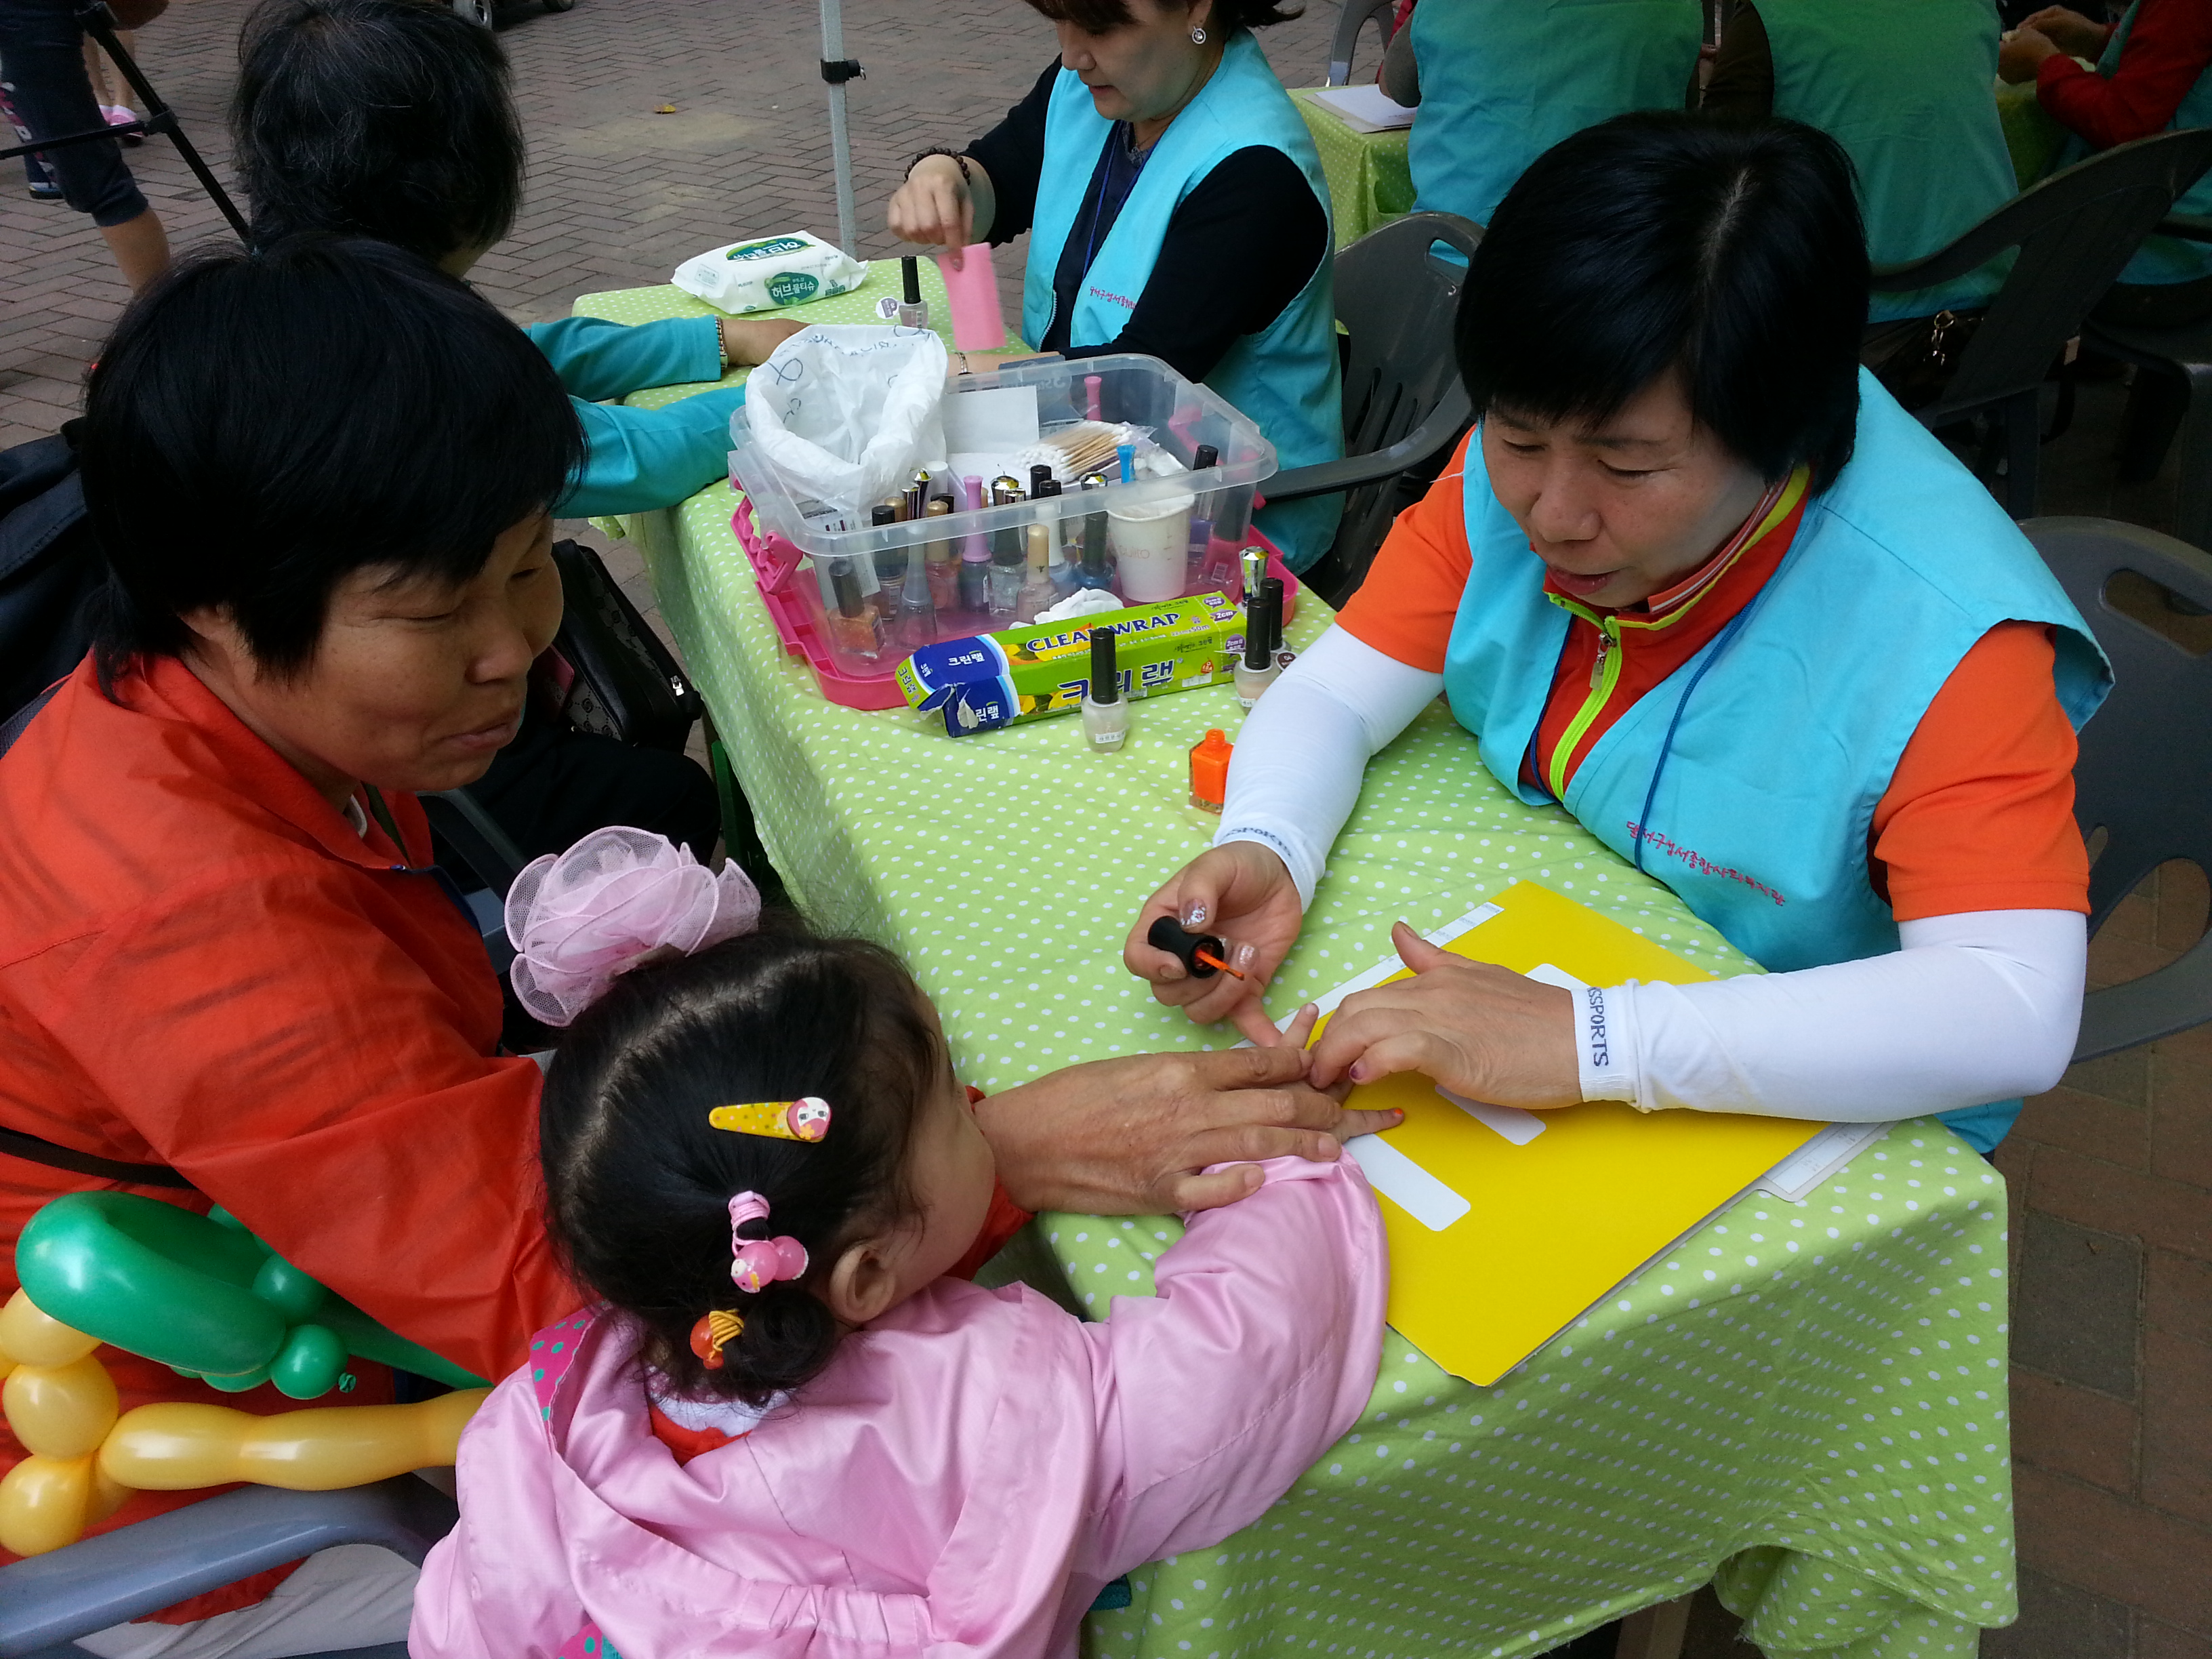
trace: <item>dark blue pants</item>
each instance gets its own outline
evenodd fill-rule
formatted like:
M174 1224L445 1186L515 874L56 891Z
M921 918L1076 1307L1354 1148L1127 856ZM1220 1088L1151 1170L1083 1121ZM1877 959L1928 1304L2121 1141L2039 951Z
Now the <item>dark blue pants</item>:
M0 73L10 85L13 109L35 139L101 130L105 125L82 59L82 34L74 17L73 0L0 0ZM124 224L147 211L148 204L112 138L41 152L46 169L61 185L67 203L105 228Z

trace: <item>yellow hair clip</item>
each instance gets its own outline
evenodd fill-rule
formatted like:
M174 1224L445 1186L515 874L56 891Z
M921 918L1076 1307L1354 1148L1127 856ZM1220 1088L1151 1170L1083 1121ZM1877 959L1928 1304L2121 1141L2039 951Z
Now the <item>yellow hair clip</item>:
M830 1123L831 1108L819 1097L807 1097L793 1101L733 1104L712 1109L708 1119L711 1127L736 1133L803 1142L817 1142L823 1139Z

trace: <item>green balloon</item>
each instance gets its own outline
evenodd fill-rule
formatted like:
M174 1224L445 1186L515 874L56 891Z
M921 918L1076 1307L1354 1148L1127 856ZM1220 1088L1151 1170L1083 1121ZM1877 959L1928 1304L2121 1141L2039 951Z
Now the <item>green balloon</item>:
M345 1346L336 1333L321 1325L304 1324L294 1328L270 1370L271 1379L281 1392L292 1398L304 1400L319 1397L337 1384L347 1358Z
M404 1369L455 1387L480 1386L483 1380L391 1332L265 1247L226 1213L209 1218L142 1196L111 1192L69 1194L46 1205L23 1230L15 1252L19 1280L40 1309L64 1324L234 1393L276 1378L292 1398L314 1398L336 1384L348 1353Z

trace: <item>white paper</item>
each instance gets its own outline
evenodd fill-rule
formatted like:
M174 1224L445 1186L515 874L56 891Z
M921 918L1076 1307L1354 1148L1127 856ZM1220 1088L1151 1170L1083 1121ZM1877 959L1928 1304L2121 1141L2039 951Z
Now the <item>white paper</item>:
M1830 1124L1817 1136L1783 1160L1756 1182L1753 1188L1791 1203L1802 1201L1818 1187L1893 1126L1888 1122L1849 1122Z
M1541 1115L1519 1109L1509 1108L1472 1100L1438 1085L1435 1092L1514 1146L1524 1146L1541 1133L1547 1126Z
M945 397L941 411L948 451L1001 455L1037 442L1040 434L1036 386L1019 386L953 392Z
M1343 1149L1355 1158L1371 1186L1431 1231L1443 1231L1470 1212L1471 1203L1376 1133L1347 1139Z
M1378 85L1368 84L1321 89L1312 94L1316 100L1361 131L1381 131L1409 128L1413 124L1418 110L1393 101Z

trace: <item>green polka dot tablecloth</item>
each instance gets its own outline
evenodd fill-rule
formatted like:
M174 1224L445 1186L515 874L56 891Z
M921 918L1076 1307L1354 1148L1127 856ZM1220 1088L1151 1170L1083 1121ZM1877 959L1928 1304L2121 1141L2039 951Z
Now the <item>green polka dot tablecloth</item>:
M1524 1656L1712 1579L1769 1654L1843 1659L1973 1655L1978 1629L2014 1615L2006 1395L2005 1198L1996 1173L1937 1124L1901 1124L1801 1205L1753 1195L1725 1210L1491 1389L1449 1377L1391 1333L1364 1421L1271 1514L1221 1547L1139 1570L1131 1607L1087 1620L1086 1652L1156 1659L1253 1656ZM1121 1053L1224 1046L1234 1033L1195 1029L1121 968L1120 945L1140 899L1206 842L1218 821L1187 804L1187 750L1213 726L1235 737L1243 717L1226 686L1137 701L1122 752L1091 755L1071 716L959 740L906 710L867 714L828 704L775 635L729 524L735 497L719 483L678 508L626 520L755 809L764 844L796 898L824 925L860 932L900 951L939 1008L963 1080L1000 1090L1066 1064ZM1636 873L1557 810L1526 808L1487 777L1468 738L1438 705L1375 761L1301 939L1269 997L1279 1016L1385 957L1392 921L1437 927L1516 878L1539 879L1725 976L1753 968L1655 880ZM1040 1217L1035 1239L1086 1313L1103 1317L1115 1296L1150 1294L1152 1261L1180 1233L1171 1218ZM1303 647L1328 620L1310 597L1286 631Z
M1331 112L1312 101L1312 88L1290 93L1315 142L1329 191L1336 247L1341 249L1383 224L1412 210L1414 198L1408 158L1408 131L1360 133Z

